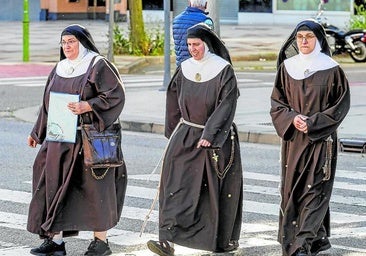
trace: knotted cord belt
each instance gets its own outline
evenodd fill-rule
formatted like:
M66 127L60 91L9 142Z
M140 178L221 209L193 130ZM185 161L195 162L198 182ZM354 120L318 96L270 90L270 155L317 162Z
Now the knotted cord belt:
M326 140L326 160L324 166L322 167L323 169L324 176L323 181L327 181L330 180L331 176L331 168L332 158L333 140L331 136L329 136Z
M166 154L167 149L170 144L171 140L174 136L178 129L183 123L196 128L204 129L205 126L203 125L193 123L183 119L184 118L180 118L180 120L173 131L166 145L162 155L154 169L151 173L150 176L154 174L159 166L163 166L164 165L159 163L163 163L163 160ZM148 213L145 218L144 222L142 225L140 233L140 238L147 224L147 222L150 217L150 215L155 206L156 203L158 199L160 187L161 177L159 180L159 184L157 187L157 191L154 199Z
M203 129L206 127L203 125L197 124L186 120L182 118L180 120L180 124L183 123L190 126L197 128Z
M234 154L235 144L234 140L235 136L235 133L231 127L231 139L232 143L231 148L231 152L230 159L228 165L224 168L223 172L220 172L218 168L218 156L216 153L216 149L212 149L212 156L213 162L217 176L221 179L223 179L231 166L233 162L234 158ZM197 124L186 120L182 118L181 118L172 133L164 150L162 155L154 169L150 175L154 174L162 162L161 167L163 166L163 160L165 157L167 149L172 139L176 133L179 127L183 124L185 124L189 126L201 129L203 129L206 127L203 125ZM157 188L157 192L148 213L145 218L144 222L142 225L140 233L140 238L144 231L151 213L154 208L156 203L158 199L161 179L160 178L159 183L159 184Z
M212 154L211 158L213 159L213 164L215 169L216 175L217 173L218 178L223 179L226 175L226 174L232 165L234 160L235 146L235 140L234 142L235 136L235 131L234 133L232 126L230 130L231 147L231 151L230 155L229 162L225 168L221 171L219 169L218 163L219 159L219 155L217 154L219 150L217 149L212 149L211 155ZM179 123L177 126L183 123L184 124L197 128L204 129L204 127L206 126L187 121L182 118L181 118Z
M158 162L153 171L152 171L150 175L154 174L162 162L166 154L166 151L168 147L170 144L171 140L174 136L178 129L182 124L186 124L190 126L202 129L204 129L205 126L204 125L196 124L192 122L190 122L182 118L180 118L180 120L173 131L169 139L161 157Z

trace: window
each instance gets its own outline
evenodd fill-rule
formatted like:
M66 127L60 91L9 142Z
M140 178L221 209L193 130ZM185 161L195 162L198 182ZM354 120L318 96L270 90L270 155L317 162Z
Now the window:
M271 13L272 11L272 0L240 0L239 3L239 11L242 12L260 12Z
M276 0L277 2L277 10L283 10L310 11L314 11L314 13L318 10L319 0L306 1L302 0ZM334 0L330 1L328 0L324 5L324 10L327 11L340 11L349 12L350 10L350 4L349 0Z
M145 10L164 10L164 0L142 0L142 9ZM170 0L170 5L172 11L173 9L173 0ZM187 4L188 6L188 2L187 0Z
M104 0L88 0L88 6L106 6L106 1ZM95 3L96 5L93 4Z

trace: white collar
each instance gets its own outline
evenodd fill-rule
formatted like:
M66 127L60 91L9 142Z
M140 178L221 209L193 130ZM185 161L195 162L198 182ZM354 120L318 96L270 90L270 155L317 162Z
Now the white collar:
M186 60L181 63L182 70L183 76L192 81L200 83L208 81L212 79L218 75L227 65L231 64L225 60L217 55L210 52L208 47L205 42L205 52L203 58L200 60L196 60L192 57Z
M79 54L78 58L74 60L70 60L66 58L61 61L57 64L56 70L56 74L62 77L69 78L75 77L80 75L85 74L89 66L91 60L94 56L98 55L97 53L89 50L87 50L85 54L81 55ZM94 64L96 63L98 59L103 57L99 56L94 62Z
M326 70L334 67L340 65L327 55L321 52L321 48L318 40L317 39L315 48L312 52L308 54L304 54L300 53L288 59L284 60L284 64L289 75L293 78L297 80L301 80L306 78L310 76L316 72L322 70Z

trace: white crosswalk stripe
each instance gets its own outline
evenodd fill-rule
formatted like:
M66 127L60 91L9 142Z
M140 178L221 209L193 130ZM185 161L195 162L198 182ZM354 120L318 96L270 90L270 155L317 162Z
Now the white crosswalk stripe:
M0 247L3 249L0 249L0 256L13 256L28 255L29 253L30 248L25 246L19 246L15 244L11 243L5 243L0 241Z
M267 221L264 223L242 223L242 237L240 241L240 247L245 248L264 246L273 246L278 245L275 237L277 230L277 221ZM366 239L366 227L354 225L342 226L348 224L366 222L366 214L360 215L347 213L337 209L332 211L332 223L336 226L332 230L332 239L355 238ZM153 233L145 232L140 237L140 232L141 226L136 225L136 230L131 231L118 228L113 228L108 232L109 240L112 243L123 246L140 246L146 243L150 239L157 239L157 234ZM253 194L263 196L273 195L278 196L278 186L279 176L275 175L252 172L244 172L244 180L250 180L272 182L273 186L263 186L244 183L244 194ZM366 174L360 171L337 170L338 177L346 178L348 182L340 181L336 181L334 187L351 192L365 192L365 186L356 181L361 180L366 180ZM243 202L244 206L244 214L258 214L266 216L277 217L279 211L278 207L279 201L279 196L278 201L268 202L254 201L246 198ZM0 227L25 231L27 219L27 215L6 211L0 211ZM154 199L158 188L133 185L128 185L126 194L127 198L133 198L133 201L138 200L144 200L150 202ZM31 197L31 192L19 191L7 189L0 189L0 197L2 202L15 203L25 205L29 204ZM144 221L149 210L145 203L145 208L138 207L129 205L125 205L123 209L121 219L132 220L142 223ZM27 255L30 248L7 242L2 242L0 237L0 255ZM355 205L366 207L366 202L365 198L359 197L349 197L335 193L332 197L332 203L346 205ZM147 175L130 175L128 180L132 181L159 182L159 174L149 174ZM366 249L362 248L357 248L334 244L333 247L357 253L366 253ZM176 246L176 250L177 254L190 255L201 252ZM150 215L148 222L158 224L158 210L153 210ZM132 252L125 255L152 255L145 249ZM81 232L77 239L90 239L90 233L86 232Z
M0 78L0 86L3 85L7 85L23 87L40 87L44 86L46 81L47 81L47 77L32 77L31 79L28 77L20 77L16 78Z
M123 75L122 78L123 84L124 82L125 87L158 87L162 86L163 82L163 78L160 76L149 76L149 78L143 79L141 79L141 76L127 75ZM47 79L47 77L32 77L31 79L28 77L20 77L16 78L0 78L0 86L4 85L22 87L44 87L46 83Z
M122 75L122 80L126 88L133 87L161 87L163 84L163 78L160 76L150 76L147 78L141 79L141 76L127 75ZM19 77L17 78L0 78L0 86L3 85L22 87L44 87L47 81L47 77L32 77L30 80L29 77ZM242 83L253 84L257 86L260 80L254 79L238 79L238 82Z

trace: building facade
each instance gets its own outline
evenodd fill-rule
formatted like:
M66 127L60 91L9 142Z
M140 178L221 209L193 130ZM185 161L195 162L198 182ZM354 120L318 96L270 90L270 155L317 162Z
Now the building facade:
M316 16L319 6L320 0L264 0L260 1L254 0L240 0L238 23L246 24L247 23L251 24L255 21L260 21L264 23L275 24L293 24L307 18L311 18ZM332 24L341 27L347 26L350 18L354 13L354 0L328 0L324 5L324 14Z
M64 20L87 19L108 19L109 15L109 2L111 1L105 0L40 0L40 20ZM127 10L127 0L114 0L114 19L117 21L126 21Z
M6 0L0 0L1 7L0 12L0 20L13 21L19 21L23 20L23 16L24 2L27 1L29 8L29 17L30 21L62 20L71 20L94 19L104 19L108 20L109 16L109 0L14 0L10 1ZM114 17L116 21L126 21L127 13L127 0L114 0Z
M220 8L217 12L222 23L239 24L293 24L303 19L313 17L316 15L320 0L216 0ZM4 0L0 0L2 7L0 11L0 20L22 20L23 1L29 1L29 16L31 21L44 20L61 20L84 19L108 19L109 15L109 0L14 0L10 1ZM329 0L324 4L326 17L335 25L343 28L348 21L354 10L354 3L359 0ZM164 0L142 0L145 22L150 19L159 20L164 20ZM128 14L127 0L114 0L114 17L116 21L125 21ZM187 5L187 0L170 0L171 9L173 17L182 11Z

